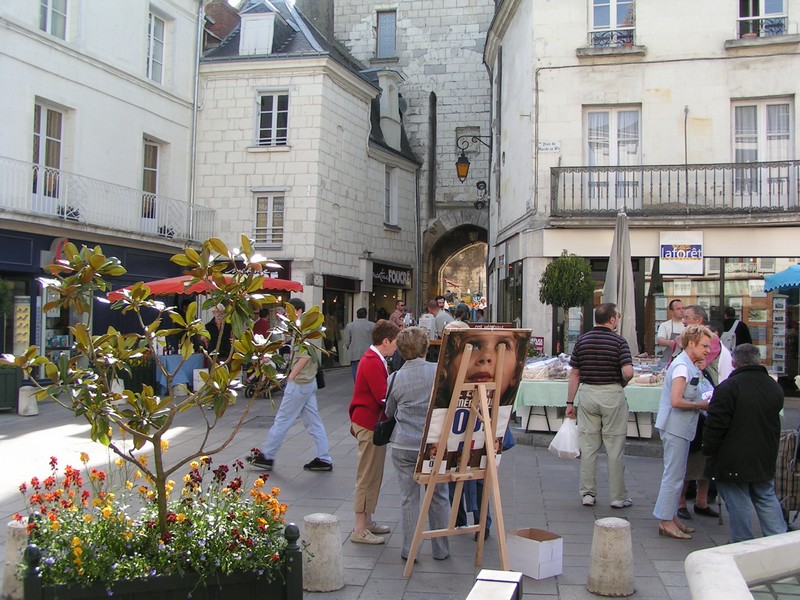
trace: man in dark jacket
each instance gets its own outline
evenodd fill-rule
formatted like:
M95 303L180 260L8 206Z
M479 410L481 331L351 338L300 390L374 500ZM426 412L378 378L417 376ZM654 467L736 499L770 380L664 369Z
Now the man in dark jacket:
M707 468L729 510L732 542L753 539L752 522L752 507L754 507L764 536L785 533L787 529L780 504L775 494L774 483L781 425L779 412L783 409L784 397L782 389L760 364L759 350L753 344L743 344L733 350L733 364L735 369L727 379L716 387L708 411L703 438L703 452L710 457Z

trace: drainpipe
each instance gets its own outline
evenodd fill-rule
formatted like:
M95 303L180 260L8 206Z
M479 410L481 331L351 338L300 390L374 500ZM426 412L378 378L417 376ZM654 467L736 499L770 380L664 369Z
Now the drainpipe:
M204 15L204 0L198 0L196 55L194 75L194 84L192 108L191 143L190 166L190 184L189 205L187 229L190 240L194 234L195 183L196 175L197 137L198 108L199 88L199 69L202 50L202 39Z

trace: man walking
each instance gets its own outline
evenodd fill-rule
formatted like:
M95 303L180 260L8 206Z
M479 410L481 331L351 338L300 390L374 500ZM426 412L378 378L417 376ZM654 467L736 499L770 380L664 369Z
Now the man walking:
M346 325L344 330L343 339L349 355L353 378L355 380L359 362L362 356L369 348L372 344L372 332L375 324L367 319L367 309L361 306L356 313L356 320L352 321Z
M311 355L306 348L294 348L292 358L282 399L273 424L262 447L249 458L250 464L254 467L270 472L274 465L274 459L289 429L300 416L307 432L314 438L317 456L303 467L307 471L333 471L333 465L326 432L318 410L316 394L317 389L316 376L318 365L318 359ZM288 301L295 309L298 317L305 311L305 303L296 297Z
M752 523L752 507L754 507L764 536L779 534L788 531L780 504L775 494L774 483L781 425L779 412L783 409L784 395L781 386L770 377L766 369L760 365L760 352L753 344L742 344L733 350L733 364L735 369L728 378L717 386L709 406L703 439L703 451L709 458L708 472L717 483L717 488L728 508L732 543L754 538Z
M447 324L453 321L453 318L450 313L440 306L439 301L435 299L428 302L428 312L434 316L435 329L436 339L442 339L443 331Z
M605 446L608 459L609 488L612 508L625 508L633 505L625 486L623 457L628 417L628 407L623 388L633 376L632 358L628 343L615 332L619 319L615 303L603 303L595 311L595 327L578 339L570 359L571 371L569 376L566 418L575 418L577 409L577 422L581 455L580 480L580 491L583 506L594 506L597 492L596 479L596 462L601 446Z

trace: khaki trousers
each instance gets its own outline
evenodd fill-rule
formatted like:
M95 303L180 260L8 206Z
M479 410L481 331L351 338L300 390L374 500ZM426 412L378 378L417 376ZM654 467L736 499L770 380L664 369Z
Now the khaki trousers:
M627 430L628 407L622 386L618 384L604 385L581 384L576 398L577 418L581 456L580 481L580 494L597 496L596 465L600 449L604 445L608 459L608 470L610 501L623 500L628 497L624 479L624 449Z
M387 446L376 446L372 443L373 431L352 422L352 430L358 442L358 459L354 503L354 513L375 513L383 476L386 450Z

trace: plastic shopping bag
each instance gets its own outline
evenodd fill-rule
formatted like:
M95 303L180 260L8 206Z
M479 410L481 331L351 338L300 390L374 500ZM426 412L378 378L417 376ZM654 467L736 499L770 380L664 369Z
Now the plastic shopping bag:
M578 437L578 432L575 420L566 418L551 442L548 448L550 452L559 458L568 458L573 459L579 457L580 453Z

